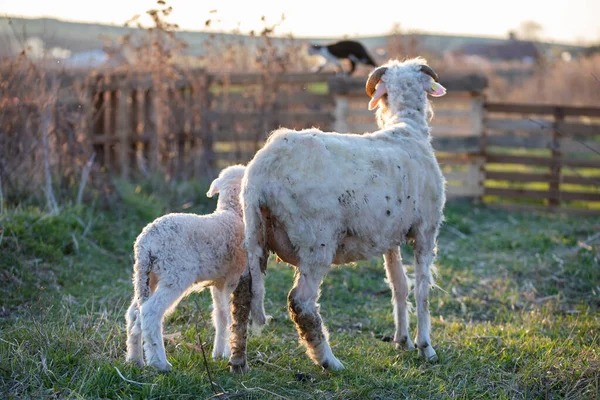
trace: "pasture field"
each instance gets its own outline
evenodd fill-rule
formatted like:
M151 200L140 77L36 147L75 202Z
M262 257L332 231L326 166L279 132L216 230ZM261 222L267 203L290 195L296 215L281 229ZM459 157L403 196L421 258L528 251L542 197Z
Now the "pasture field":
M206 185L188 185L165 190L149 183L136 187L120 182L112 206L64 207L59 216L48 216L27 203L0 215L0 397L9 399L38 398L77 399L128 398L377 399L427 398L438 399L597 399L600 389L600 217L509 213L466 202L450 202L446 207L446 221L439 237L436 286L431 293L432 341L440 359L437 363L423 362L415 352L398 352L390 341L394 332L391 302L381 258L332 269L322 285L321 311L330 332L333 351L347 368L342 373L328 373L312 363L298 344L296 331L287 315L286 300L293 278L293 269L272 259L266 277L266 311L274 317L261 336L251 336L247 352L251 370L243 376L229 374L226 361L210 360L213 332L210 322L210 293L206 291L185 298L166 322L167 354L174 370L166 374L125 364L125 312L131 297L132 242L146 223L168 211L210 212L216 203L205 198ZM409 274L413 274L411 246L402 249ZM203 341L213 382L211 387L200 346ZM414 336L415 315L410 316Z

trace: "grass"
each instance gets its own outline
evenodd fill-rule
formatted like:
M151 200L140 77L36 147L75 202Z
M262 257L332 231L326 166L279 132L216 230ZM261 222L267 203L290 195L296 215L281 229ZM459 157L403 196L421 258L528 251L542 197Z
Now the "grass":
M248 351L251 372L244 376L230 375L225 361L207 361L217 392L226 392L230 398L280 399L285 398L329 399L470 398L508 399L555 398L597 398L600 387L599 313L600 301L600 242L592 237L600 230L600 217L570 217L553 214L511 214L468 203L451 203L446 206L446 222L439 237L437 286L431 296L432 340L441 361L432 364L420 360L415 352L397 352L390 341L394 331L390 300L381 259L377 258L331 270L322 285L321 311L330 333L333 351L347 367L343 373L328 373L312 363L297 342L297 334L287 315L286 298L294 277L292 268L271 260L268 271L266 309L274 318L261 337L250 336ZM215 395L208 380L199 344L202 339L209 355L213 336L209 313L210 295L207 291L186 297L165 324L167 353L174 370L167 374L126 364L124 314L131 297L131 244L145 223L167 211L207 212L215 206L202 195L206 188L191 186L178 191L163 190L151 184L132 186L118 183L119 205L105 211L97 208L66 208L58 217L49 217L35 208L14 209L0 216L0 396L4 398L210 398ZM402 248L409 275L413 275L411 247ZM410 316L414 335L415 315Z

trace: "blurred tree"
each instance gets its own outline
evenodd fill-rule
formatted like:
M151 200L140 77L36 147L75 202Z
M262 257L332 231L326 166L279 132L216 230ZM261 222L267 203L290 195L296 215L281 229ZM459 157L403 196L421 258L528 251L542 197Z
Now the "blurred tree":
M522 40L536 41L540 40L540 36L543 30L544 30L543 26L539 23L535 21L531 20L522 21L517 30L517 37Z

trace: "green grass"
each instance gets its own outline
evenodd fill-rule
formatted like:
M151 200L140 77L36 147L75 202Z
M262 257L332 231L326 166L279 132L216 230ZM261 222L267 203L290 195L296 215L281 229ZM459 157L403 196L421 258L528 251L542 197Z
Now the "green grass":
M233 398L312 399L488 398L493 399L597 398L600 387L600 355L599 344L600 270L599 239L584 242L600 230L600 218L534 214L510 214L467 203L447 204L446 221L439 238L437 286L431 294L432 340L441 361L433 364L422 361L415 352L397 352L390 341L394 331L390 298L381 259L377 258L331 270L322 285L321 311L330 332L333 351L347 368L341 373L328 373L312 363L297 342L297 334L287 315L286 299L293 280L293 269L271 260L266 278L267 289L266 310L274 319L260 337L250 336L248 353L251 372L244 376L230 375L225 361L207 361L218 392L225 391ZM215 204L204 199L204 186L162 189L151 183L135 187L120 182L118 205L104 211L97 208L64 209L58 217L48 217L37 209L17 209L0 216L0 398L209 398L214 395L208 380L202 355L197 349L201 338L210 354L213 335L210 319L208 290L184 299L165 324L168 357L174 368L169 374L125 364L125 312L131 297L131 245L146 222L167 211L208 212ZM411 247L402 248L409 275L413 275ZM415 316L411 314L411 329L415 333Z

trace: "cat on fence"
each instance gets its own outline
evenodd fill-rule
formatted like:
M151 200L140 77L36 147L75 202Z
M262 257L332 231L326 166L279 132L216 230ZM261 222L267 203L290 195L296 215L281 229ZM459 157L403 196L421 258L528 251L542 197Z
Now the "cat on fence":
M348 59L351 64L351 68L346 75L352 75L355 70L357 64L362 64L376 67L377 65L373 59L368 53L365 48L360 42L352 40L345 40L325 45L311 44L308 49L308 55L318 55L323 58L322 63L313 70L318 73L329 63L334 64L338 73L346 73L341 64L341 60Z

